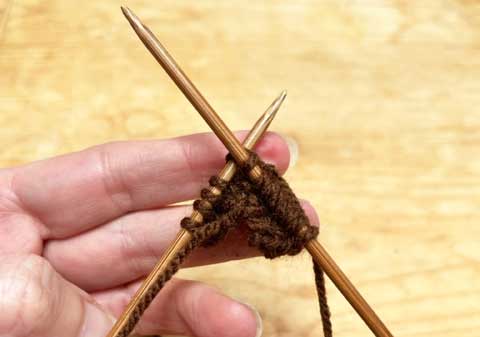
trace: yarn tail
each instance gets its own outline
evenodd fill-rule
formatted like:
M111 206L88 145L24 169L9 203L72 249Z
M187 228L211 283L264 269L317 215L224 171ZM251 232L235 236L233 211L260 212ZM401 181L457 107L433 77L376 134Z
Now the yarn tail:
M331 319L331 315L327 299L325 283L325 279L323 270L313 261L313 267L315 276L315 280L318 297L320 309L320 313L322 322L324 337L332 337L333 333Z

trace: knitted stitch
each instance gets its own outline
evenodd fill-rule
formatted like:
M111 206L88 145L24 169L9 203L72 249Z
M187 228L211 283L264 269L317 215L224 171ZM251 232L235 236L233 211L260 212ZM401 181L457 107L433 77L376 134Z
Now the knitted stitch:
M231 229L243 225L248 227L248 244L260 250L266 258L272 259L284 255L294 255L299 253L307 242L315 238L318 234L318 228L310 225L309 221L298 200L286 181L278 174L274 166L267 164L260 160L254 152L250 151L250 155L248 161L242 165L230 182L225 181L216 176L210 177L209 184L222 192L218 195L213 193L207 188L201 190L201 199L195 201L193 206L203 217L203 223L197 223L187 217L181 221L181 226L190 232L192 238L185 247L178 251L163 273L155 280L155 284L146 294L132 313L126 326L116 337L127 337L133 330L143 313L166 283L178 270L188 255L198 246L212 246L221 241ZM325 337L332 337L332 332L329 308L327 302L323 271L314 262L314 271L323 329ZM249 174L256 165L263 171L261 177L256 180L249 179Z

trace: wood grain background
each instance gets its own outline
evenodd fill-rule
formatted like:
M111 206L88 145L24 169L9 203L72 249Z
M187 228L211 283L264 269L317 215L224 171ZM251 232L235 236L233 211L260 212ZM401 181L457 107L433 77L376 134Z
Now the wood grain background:
M408 0L228 1L132 1L126 3L156 32L231 127L247 128L282 89L288 89L290 97L271 128L299 142L299 160L286 176L300 197L310 199L319 212L323 226L320 239L397 336L478 337L480 325L480 57L480 2L476 0ZM0 166L12 166L117 139L162 138L208 130L205 124L139 42L121 14L118 1L14 1L0 0ZM322 336L308 255L271 262L260 259L182 271L183 276L206 281L258 307L265 321L265 336ZM333 286L328 285L337 337L372 335Z

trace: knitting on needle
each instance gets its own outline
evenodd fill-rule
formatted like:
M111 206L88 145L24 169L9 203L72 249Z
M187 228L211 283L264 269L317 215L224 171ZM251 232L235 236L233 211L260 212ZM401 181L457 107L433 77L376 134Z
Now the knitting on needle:
M115 337L128 336L138 321L139 315L135 316L131 314L136 311L141 315L143 310L149 305L146 295L156 283L157 278L162 274L174 257L176 252L186 246L191 239L190 233L183 229L179 231L174 242L167 250L137 291L126 308L110 331L107 337ZM286 91L283 91L267 109L255 124L245 139L243 144L246 148L251 150L264 134L275 117L282 104L286 97ZM236 163L233 161L229 161L220 172L218 177L226 181L232 179L236 169ZM191 219L199 223L203 221L201 214L195 210L191 214ZM213 186L210 190L215 193ZM139 311L140 307L144 308Z
M248 153L242 146L218 115L180 68L168 52L153 34L130 9L122 7L122 11L139 37L147 48L152 54L204 119L217 136L227 148L237 163L244 163L248 158ZM317 240L311 240L306 246L308 251L337 287L369 327L374 334L379 337L390 337L392 335L388 329L342 271ZM263 174L257 165L250 173L251 179L257 179Z

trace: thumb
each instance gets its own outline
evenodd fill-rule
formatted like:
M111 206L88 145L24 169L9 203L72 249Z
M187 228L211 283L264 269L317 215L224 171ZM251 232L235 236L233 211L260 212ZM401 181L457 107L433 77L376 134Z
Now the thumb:
M90 296L74 285L62 278L51 266L48 261L37 255L30 255L20 256L0 256L0 336L19 337L33 336L40 337L102 337L106 335L113 324L113 318L97 304Z

